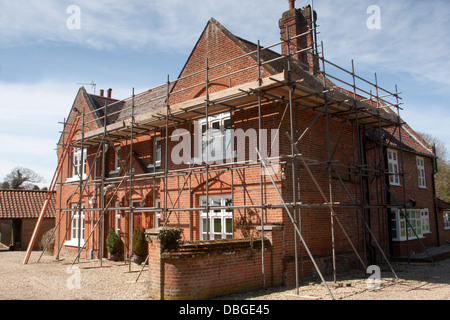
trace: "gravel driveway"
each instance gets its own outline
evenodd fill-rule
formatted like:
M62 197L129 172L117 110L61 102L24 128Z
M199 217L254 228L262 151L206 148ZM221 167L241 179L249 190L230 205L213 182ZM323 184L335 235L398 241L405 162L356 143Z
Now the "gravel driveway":
M38 264L36 262L41 252L32 252L28 265L23 265L24 252L16 252L0 251L0 300L120 300L139 300L148 299L148 285L147 280L148 272L146 268L137 282L135 282L140 270L139 266L132 264L130 273L129 266L121 262L111 262L103 259L103 266L101 269L99 260L90 261L82 260L71 269L69 269L74 259L67 259L57 262L53 256L44 255Z
M39 263L36 262L41 252L32 252L29 265L22 265L25 252L16 252L0 251L0 300L148 300L148 269L145 268L137 283L135 282L141 267L132 264L130 273L128 265L121 262L111 262L104 259L102 268L98 260L91 261L83 260L72 269L68 269L73 260L67 259L56 262L54 257L44 255ZM381 290L368 290L367 281L361 271L339 275L337 284L330 283L330 290L336 299L353 300L450 300L450 259L438 262L433 266L429 264L405 263L394 263L393 266L400 280L395 282L392 272L384 267L382 269ZM301 285L298 296L294 287L282 287L225 297L226 299L285 300L326 300L330 299L322 283L311 282Z

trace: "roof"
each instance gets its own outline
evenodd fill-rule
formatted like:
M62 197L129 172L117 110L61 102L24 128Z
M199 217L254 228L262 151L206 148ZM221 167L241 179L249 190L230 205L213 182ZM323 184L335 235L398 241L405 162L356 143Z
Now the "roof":
M107 100L90 94L89 98L97 111L97 116L102 117L103 111L98 110L108 103L107 125L115 124L110 128L112 132L126 129L125 122L131 120L131 106L134 101L134 116L156 120L160 118L160 114L165 114L167 85L163 85L120 101ZM212 30L212 34L222 33L247 55L257 64L257 56L255 52L258 45L234 35L212 17L207 24L181 72L179 78L170 84L169 92L173 91L184 74L197 74L200 70L195 70L191 73L186 71L189 61L196 51L199 43L204 36L209 40L207 36L207 30ZM307 96L313 97L315 93L323 91L324 80L321 73L315 74L309 73L299 61L292 59L290 66L293 73L301 79L301 84L297 84L297 88L303 87ZM401 120L404 127L402 138L402 146L406 151L415 152L426 156L433 157L433 152L425 142L408 126ZM270 49L261 50L260 58L263 62L263 70L271 76L287 71L287 61L283 59L277 59L283 56ZM365 101L362 97L357 99L358 107L367 111L369 120L379 118L383 118L389 126L398 122L397 115L388 108L378 110L376 104ZM338 86L328 79L325 79L327 87L333 88L333 95L339 106L337 111L341 110L340 104L353 97L353 94ZM400 148L400 139L397 131L394 127L386 130L382 129L382 135L391 146ZM93 130L91 136L93 143L97 138L98 132L103 133L103 128L98 131ZM187 91L182 87L184 97L188 96ZM158 123L154 122L148 127L157 127ZM360 117L359 122L364 126L366 120L362 121ZM149 124L148 120L142 124ZM309 103L322 103L315 101Z
M16 190L0 190L0 219L33 219L38 218L46 197L47 191ZM54 192L46 212L45 218L55 218L55 192Z
M401 130L398 128L382 128L382 138L384 142L389 144L389 148L390 147L398 149L403 149L403 151L416 153L423 156L434 158L437 156L434 153L433 148L417 133L406 123L402 121L402 125ZM401 133L401 140L400 137L400 131ZM391 112L393 111L389 109Z
M450 204L438 198L437 199L437 207L441 210L449 210L450 208Z

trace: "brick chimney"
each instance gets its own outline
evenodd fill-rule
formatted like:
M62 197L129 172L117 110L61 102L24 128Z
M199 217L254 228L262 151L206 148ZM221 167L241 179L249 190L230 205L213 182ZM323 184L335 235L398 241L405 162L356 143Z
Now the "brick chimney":
M107 98L111 99L112 97L112 89L111 88L107 90Z
M100 89L100 96L103 97L104 97L104 90L102 89Z
M279 21L279 25L281 34L281 38L283 42L282 47L282 53L286 55L288 52L288 46L286 41L288 38L287 30L289 33L289 37L293 38L298 35L306 33L306 35L290 40L291 45L290 50L290 54L306 48L310 46L314 49L315 44L314 25L317 20L317 16L316 12L312 13L312 9L309 5L301 9L295 9L295 0L289 0L289 10L283 13L282 17ZM312 73L319 71L319 59L313 55L308 51L298 53L291 56L305 64L305 69Z

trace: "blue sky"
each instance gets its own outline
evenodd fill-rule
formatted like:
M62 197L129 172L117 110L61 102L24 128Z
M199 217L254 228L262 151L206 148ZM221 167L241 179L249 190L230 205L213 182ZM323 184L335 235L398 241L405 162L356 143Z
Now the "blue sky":
M0 180L16 166L27 167L44 176L49 184L56 165L56 146L62 121L68 115L80 83L96 83L96 90L113 88L113 97L122 99L130 96L133 87L140 92L164 83L169 73L172 80L177 77L208 20L213 17L236 35L253 42L260 40L262 45L269 45L279 41L278 19L288 7L288 0L197 0L193 1L169 0L126 1L114 0L90 1L32 0L0 0L0 139L2 146L0 153ZM402 0L393 1L381 0L314 0L314 7L318 14L319 40L324 42L325 57L347 69L351 69L351 59L355 60L356 72L372 81L376 71L379 84L392 92L397 83L405 103L401 116L417 131L429 133L444 141L450 151L450 131L447 125L450 121L450 73L450 38L448 32L450 28L450 2L443 0L422 1ZM370 30L366 23L371 15L367 10L372 4L380 7L380 29ZM80 29L69 29L66 24L71 15L67 10L73 4L80 8ZM309 0L297 0L296 8L311 4ZM92 86L86 85L88 92L94 93Z

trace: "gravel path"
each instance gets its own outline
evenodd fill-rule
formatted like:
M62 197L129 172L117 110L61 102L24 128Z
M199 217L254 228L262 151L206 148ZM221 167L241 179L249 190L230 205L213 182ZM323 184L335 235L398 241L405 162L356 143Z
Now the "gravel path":
M72 270L68 269L72 262L72 258L56 262L54 257L44 255L39 264L36 262L41 252L32 252L29 265L22 265L25 252L16 252L0 251L0 300L148 300L148 271L146 267L138 282L135 282L141 267L132 264L130 273L129 266L121 262L111 262L104 259L102 269L98 260L91 261L81 260ZM450 258L433 265L421 263L394 263L393 266L400 280L395 281L392 272L383 265L381 276L381 290L368 290L366 279L361 271L338 275L338 283L329 283L330 289L335 299L352 300L450 300ZM224 297L229 300L326 300L330 298L323 284L311 282L300 286L298 296L294 287L283 287Z
M32 252L28 265L23 265L24 252L16 252L0 251L0 300L124 300L139 300L148 299L147 268L142 274L138 282L135 282L140 270L139 266L132 264L130 273L129 266L121 262L111 262L104 259L102 269L98 260L91 261L82 260L71 269L69 269L74 259L67 259L57 262L53 256L44 255L38 264L36 262L41 252Z

